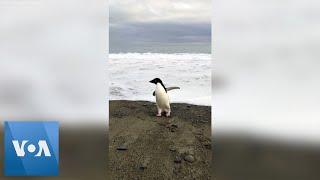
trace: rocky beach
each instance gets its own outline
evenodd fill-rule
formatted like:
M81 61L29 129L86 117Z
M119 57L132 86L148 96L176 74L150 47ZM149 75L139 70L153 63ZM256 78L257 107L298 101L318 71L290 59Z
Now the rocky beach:
M109 142L109 171L110 179L211 179L212 146L211 139L211 106L201 106L179 103L175 104L171 104L172 116L168 118L164 116L160 117L155 117L156 109L155 103L146 101L110 101Z

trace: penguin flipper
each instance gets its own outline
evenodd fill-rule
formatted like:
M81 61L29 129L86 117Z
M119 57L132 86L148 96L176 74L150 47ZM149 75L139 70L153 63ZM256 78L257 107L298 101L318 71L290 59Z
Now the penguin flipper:
M155 91L153 91L153 96L155 96Z
M166 90L168 91L176 89L180 89L180 87L167 87Z

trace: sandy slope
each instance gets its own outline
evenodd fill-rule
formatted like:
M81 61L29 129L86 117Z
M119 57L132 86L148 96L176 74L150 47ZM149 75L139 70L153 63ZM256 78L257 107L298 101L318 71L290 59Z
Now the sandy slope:
M109 164L111 179L207 179L211 179L210 168L212 156L211 149L211 112L210 106L198 106L183 104L172 104L172 118L160 117L162 118L155 117L156 108L154 103L139 101L110 101L110 108L109 143ZM120 146L127 150L117 150Z

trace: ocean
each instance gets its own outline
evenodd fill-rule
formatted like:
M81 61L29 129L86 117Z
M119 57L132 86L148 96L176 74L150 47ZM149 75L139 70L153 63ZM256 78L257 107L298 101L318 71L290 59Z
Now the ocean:
M167 87L173 86L177 86L181 88L180 90L175 90L169 91L169 95L171 102L187 103L199 105L211 105L211 54L189 53L120 53L116 54L109 54L109 60L108 69L110 77L110 81L109 85L110 91L110 100L137 100L156 101L152 93L155 87L154 84L149 83L150 80L157 77L161 79Z

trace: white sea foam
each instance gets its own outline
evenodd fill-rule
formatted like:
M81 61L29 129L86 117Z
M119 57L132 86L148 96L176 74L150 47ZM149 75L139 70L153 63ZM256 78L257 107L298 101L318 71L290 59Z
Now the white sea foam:
M155 100L152 94L155 87L153 84L149 83L149 81L156 77L161 78L166 86L178 86L182 89L169 91L171 102L181 102L202 105L211 105L211 54L187 54L189 53L173 54L147 53L121 53L119 54L110 54L109 57L110 91L110 100L142 100L153 101Z

